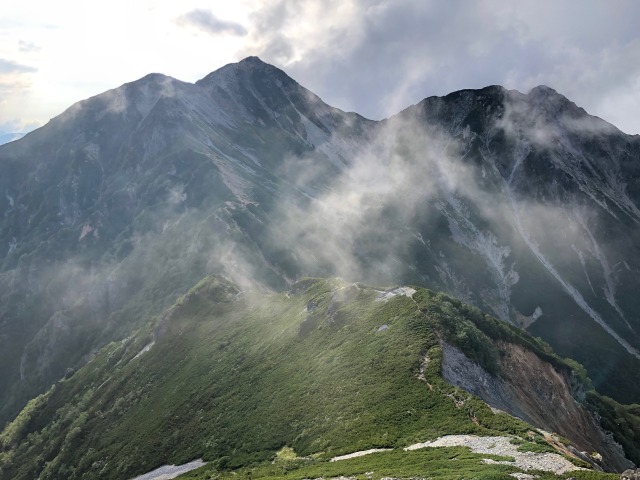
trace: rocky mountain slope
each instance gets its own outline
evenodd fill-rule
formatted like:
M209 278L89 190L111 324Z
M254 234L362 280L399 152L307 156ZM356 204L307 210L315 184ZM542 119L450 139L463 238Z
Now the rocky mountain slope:
M331 109L278 70L253 58L227 67L192 85L159 75L151 75L78 104L22 140L3 146L0 155L0 245L0 290L2 298L0 321L0 419L7 421L21 404L71 368L81 366L93 350L113 339L126 337L135 327L169 304L210 271L226 271L245 283L251 277L272 287L281 288L287 284L287 249L265 243L263 232L270 220L272 207L286 198L305 198L293 181L298 174L287 163L298 154L309 152L308 160L332 177L346 161L341 153L368 122L358 116ZM322 145L333 131L344 132L330 145Z
M152 323L132 337L106 346L87 365L32 401L0 436L0 479L129 478L168 463L178 464L201 458L210 463L207 470L221 471L269 462L285 446L296 456L335 461L354 451L399 448L447 435L506 436L516 444L512 450L563 453L581 466L621 470L632 465L615 439L607 437L593 419L590 403L579 404L573 396L586 387L571 365L545 350L544 344L445 295L418 288L382 290L336 280L308 279L295 284L289 292L274 295L243 289L221 278L207 277ZM513 350L527 356L548 372L545 390L528 389L530 404L549 402L548 392L560 392L562 406L530 420L535 426L551 422L566 439L545 440L547 434L505 413L495 412L477 398L444 382L452 350L487 372L487 377L517 389L507 358ZM534 366L518 375L517 383L542 382Z

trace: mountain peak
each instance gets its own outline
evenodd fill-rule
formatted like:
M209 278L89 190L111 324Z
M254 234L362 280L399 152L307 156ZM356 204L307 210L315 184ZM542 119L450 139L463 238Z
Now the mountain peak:
M531 89L528 94L530 95L539 96L546 96L559 95L557 91L554 89L546 85L542 84Z
M545 119L552 125L563 125L573 130L577 128L590 134L599 133L614 133L619 131L616 127L601 119L591 115L565 96L554 89L545 85L538 85L530 90L526 95L521 95L520 100L526 104Z
M237 63L240 64L247 64L266 65L270 65L265 62L261 60L258 56L249 56Z
M258 72L279 79L280 81L287 80L292 83L294 81L284 72L278 68L270 64L263 61L258 56L249 56L238 62L234 63L230 63L210 73L203 78L197 81L196 85L201 86L205 86L213 84L226 83L230 80L237 81L239 76L246 76Z
M289 132L297 131L301 127L299 114L308 115L308 119L322 130L326 128L322 126L323 121L319 119L329 112L330 108L311 92L307 90L278 68L263 61L254 55L238 62L226 65L196 82L195 86L207 92L208 96L224 109L235 112L236 118L243 118L250 123L256 121L266 124L274 122ZM305 136L301 130L298 134Z
M140 83L138 84L148 83L168 81L175 81L174 78L167 75L160 73L154 72L145 75L136 81L127 83L126 85L130 83Z
M528 101L534 104L539 104L552 105L565 108L571 105L575 106L575 104L569 100L563 95L559 93L554 89L545 85L538 85L530 90L526 95Z

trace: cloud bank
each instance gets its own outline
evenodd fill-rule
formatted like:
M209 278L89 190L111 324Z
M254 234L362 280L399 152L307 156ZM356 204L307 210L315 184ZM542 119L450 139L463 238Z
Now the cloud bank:
M234 35L243 36L247 34L246 28L238 23L223 20L219 18L210 11L202 9L195 9L183 15L177 19L177 23L182 26L189 26L194 27L210 35L223 35L227 34Z

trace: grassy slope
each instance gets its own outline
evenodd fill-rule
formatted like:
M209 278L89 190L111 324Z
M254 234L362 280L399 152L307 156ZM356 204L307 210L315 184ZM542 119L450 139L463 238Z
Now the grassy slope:
M90 478L125 479L167 463L181 463L200 457L226 469L260 464L271 459L282 446L290 446L301 456L315 455L318 461L343 453L375 447L398 447L452 433L498 434L506 432L523 435L531 427L506 415L494 415L484 403L443 382L439 377L440 357L436 331L462 347L490 369L493 355L491 339L475 325L518 339L518 330L498 328L500 324L457 301L420 289L413 298L396 297L387 302L375 301L376 290L345 285L336 280L308 280L297 285L295 294L240 294L235 286L216 278L207 278L197 285L159 320L155 330L164 332L150 351L133 358L152 339L151 327L133 339L106 347L85 367L32 402L0 436L0 479L25 479ZM416 378L426 352L430 358L425 374L432 388ZM521 339L540 349L535 340Z

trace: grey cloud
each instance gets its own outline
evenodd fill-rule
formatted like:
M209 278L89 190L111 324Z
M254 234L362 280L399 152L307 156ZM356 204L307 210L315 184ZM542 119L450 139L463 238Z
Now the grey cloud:
M294 47L289 40L283 35L276 34L271 40L266 49L262 53L262 55L273 59L278 62L285 62L294 55Z
M257 47L265 58L282 62L293 61L286 69L304 84L320 94L324 99L373 118L384 117L428 95L448 93L453 90L492 83L490 74L496 61L487 63L483 47L489 53L515 33L508 28L491 31L486 15L480 15L467 5L404 1L379 1L374 4L358 0L354 3L352 16L343 29L328 29L322 37L322 43L306 45L307 39L288 38L295 49L305 48L297 61L292 54L289 59L271 55L275 44L282 43L282 29L301 21L299 10L286 8L287 2L282 1L270 4L256 14ZM329 10L331 2L316 2ZM500 61L507 60L503 54Z
M192 26L206 33L214 36L227 34L239 36L243 36L247 34L246 28L239 23L223 20L214 15L211 11L200 9L195 9L177 18L177 24L184 26Z
M25 65L20 64L10 60L0 58L0 75L4 74L19 73L32 73L37 71L37 68Z
M577 12L572 1L523 1L513 5L491 0L476 2L449 2L398 0L335 2L331 0L312 0L305 3L305 8L294 8L294 2L287 0L265 0L254 14L249 44L243 53L260 55L263 59L280 65L295 78L330 103L346 110L354 110L370 118L386 117L427 96L442 95L458 90L497 84L524 92L539 84L550 85L582 106L590 113L604 117L613 99L620 96L620 88L632 88L637 92L640 74L637 62L629 61L639 42L633 19L640 15L640 3L622 0L607 4L588 1ZM296 25L309 23L309 12L322 11L335 12L342 4L349 5L348 21L319 23L302 34ZM640 131L640 120L635 123L616 125L626 131ZM632 114L615 116L633 122L635 105ZM631 107L620 103L620 110Z

